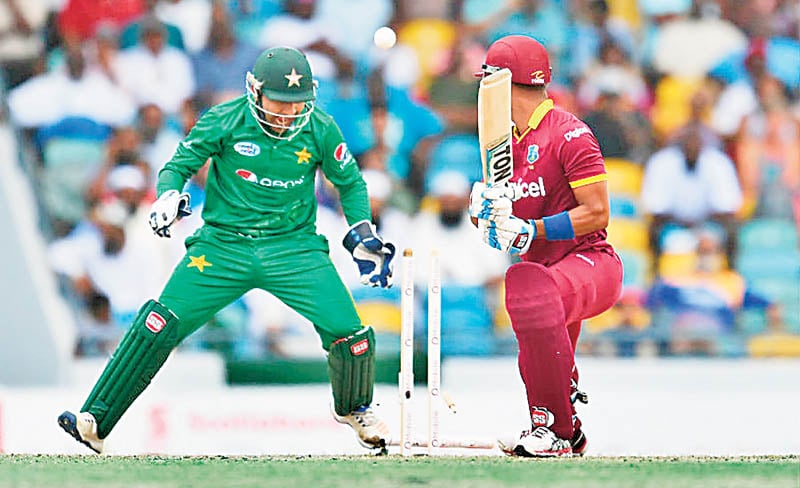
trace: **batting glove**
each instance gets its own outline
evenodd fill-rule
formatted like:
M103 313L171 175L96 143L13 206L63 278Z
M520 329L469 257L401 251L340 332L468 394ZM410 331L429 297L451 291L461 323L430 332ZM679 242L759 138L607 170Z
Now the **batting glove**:
M384 243L378 235L373 224L365 220L354 224L347 233L343 241L343 245L351 254L359 270L362 284L377 287L388 288L392 286L393 280L393 265L392 261L396 253L395 245L388 243Z
M487 220L503 220L511 218L514 193L512 187L504 186L493 187L477 181L473 186L470 196L469 215L473 218Z
M190 196L186 193L180 193L176 190L169 190L161 195L152 205L149 217L149 224L155 234L161 237L170 238L170 233L169 228L174 222L180 218L191 215L190 200Z
M499 220L493 220L479 219L478 226L484 241L492 247L499 250L512 255L523 254L528 251L531 243L536 237L536 228L533 222L511 216L510 218Z

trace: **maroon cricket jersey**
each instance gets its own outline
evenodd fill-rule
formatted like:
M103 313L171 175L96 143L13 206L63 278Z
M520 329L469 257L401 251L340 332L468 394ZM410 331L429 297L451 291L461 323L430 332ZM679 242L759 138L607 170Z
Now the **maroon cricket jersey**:
M570 210L578 205L573 192L575 188L607 179L604 162L598 142L588 126L571 113L556 107L551 99L546 99L535 109L522 133L515 126L513 141L514 172L510 184L515 186L517 197L513 204L513 215L527 220L537 219ZM527 253L522 256L522 260L536 262L549 267L571 252L604 250L614 252L606 240L607 232L603 229L571 240L559 241L549 241L541 238L533 241Z

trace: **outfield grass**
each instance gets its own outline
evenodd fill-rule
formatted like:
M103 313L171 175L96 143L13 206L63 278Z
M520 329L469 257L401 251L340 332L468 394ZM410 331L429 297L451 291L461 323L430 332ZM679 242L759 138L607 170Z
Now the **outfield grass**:
M538 460L498 457L424 457L402 458L398 456L275 457L60 456L0 455L0 487L29 488L93 488L140 487L144 488L301 487L315 488L338 487L394 488L399 486L460 488L527 487L536 486L590 488L594 487L677 488L800 487L800 456L776 456L721 458L685 457L642 458L636 457Z

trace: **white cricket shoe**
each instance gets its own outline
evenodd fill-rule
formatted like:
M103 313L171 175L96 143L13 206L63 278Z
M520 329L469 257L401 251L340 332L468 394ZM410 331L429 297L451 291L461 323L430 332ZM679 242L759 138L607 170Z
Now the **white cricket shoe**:
M97 431L97 425L95 417L90 413L86 412L82 412L77 415L65 410L58 418L58 422L62 429L78 441L85 445L100 455L103 450L104 439L99 438Z
M385 449L389 435L389 429L386 423L377 416L371 407L367 406L363 406L347 415L339 416L332 408L332 415L337 422L351 426L356 433L359 441L364 447Z
M558 438L556 434L546 427L541 426L531 430L523 431L517 439L513 441L506 439L499 439L498 444L502 451L508 455L523 457L552 457L571 456L573 452L572 446L569 440Z

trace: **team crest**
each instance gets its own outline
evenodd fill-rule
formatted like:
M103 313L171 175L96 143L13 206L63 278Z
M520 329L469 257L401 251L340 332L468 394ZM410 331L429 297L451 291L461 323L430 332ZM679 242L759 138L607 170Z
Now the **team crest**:
M303 78L303 75L297 73L295 69L296 68L292 68L291 73L283 76L288 80L287 87L295 86L300 87L300 79Z
M252 142L241 141L243 142L238 142L233 146L235 151L243 156L254 157L260 155L260 146Z
M527 155L526 159L529 166L533 166L533 165L540 157L539 153L539 149L540 149L538 144L533 144L528 147Z

